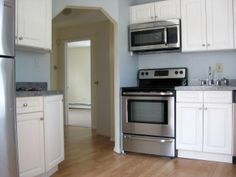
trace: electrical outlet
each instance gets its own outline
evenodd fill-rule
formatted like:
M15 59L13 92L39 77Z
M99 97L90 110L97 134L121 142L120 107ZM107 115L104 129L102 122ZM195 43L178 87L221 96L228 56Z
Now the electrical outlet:
M217 63L216 66L216 72L218 73L222 73L223 71L223 63Z

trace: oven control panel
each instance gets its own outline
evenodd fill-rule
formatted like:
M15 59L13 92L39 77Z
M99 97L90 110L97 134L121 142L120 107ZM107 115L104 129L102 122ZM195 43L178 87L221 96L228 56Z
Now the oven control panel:
M140 79L183 79L187 78L187 68L169 68L165 69L145 69L139 70L138 77Z

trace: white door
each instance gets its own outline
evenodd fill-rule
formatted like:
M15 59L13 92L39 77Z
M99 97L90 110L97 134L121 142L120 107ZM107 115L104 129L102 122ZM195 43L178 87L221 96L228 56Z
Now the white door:
M64 160L64 134L63 113L63 104L62 99L63 99L62 95L57 95L55 96L48 96L44 97L44 104L45 132L45 155L46 169L47 171L58 165L60 162Z
M218 153L227 154L231 154L232 148L232 133L231 135L232 129L232 104L205 104L204 107L204 146L203 151L206 152Z
M166 1L160 1L155 3L155 10L156 16L156 20L163 19L180 18L180 0L168 0Z
M141 23L155 21L155 8L154 3L147 3L149 4L144 4L135 6L131 6L130 9L130 23L134 24L137 23Z
M186 150L198 151L202 151L202 135L203 129L202 125L203 121L203 117L202 104L200 103L177 103L176 109L177 113L176 122L177 123L176 128L176 143L177 149Z
M181 3L181 12L182 32L182 51L198 51L207 50L206 43L206 21L205 0L182 0Z
M234 48L234 44L233 23L233 4L232 0L206 0L207 18L207 46L209 50L226 49L232 49Z
M18 31L17 38L18 36L17 44L26 46L39 47L43 48L45 44L46 22L47 15L46 12L47 7L46 5L46 1L48 0L18 0L17 5L18 5L17 14L18 12L17 17L18 26L17 33Z
M18 143L19 165L20 177L32 177L44 173L45 170L44 165L44 133L43 112L36 112L38 113L18 114L17 115L17 125Z

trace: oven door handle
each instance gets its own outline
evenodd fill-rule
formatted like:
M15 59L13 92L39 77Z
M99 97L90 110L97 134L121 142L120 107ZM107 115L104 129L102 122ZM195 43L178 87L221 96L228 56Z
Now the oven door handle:
M163 143L173 143L173 139L165 139L161 138L163 139L149 138L145 138L129 135L124 135L125 140L126 139L130 139L133 140L131 139L135 140L148 141Z
M175 94L172 92L123 92L123 95L142 95L146 96L147 94L147 96L151 95L158 96L172 96Z

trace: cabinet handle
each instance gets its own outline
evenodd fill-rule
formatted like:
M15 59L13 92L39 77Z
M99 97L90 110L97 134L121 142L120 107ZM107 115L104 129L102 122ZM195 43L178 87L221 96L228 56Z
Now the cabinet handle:
M40 118L40 121L43 121L44 119L45 118Z
M19 40L23 40L23 37L21 36L20 35Z
M29 104L25 103L24 102L23 107L27 107L28 105Z

